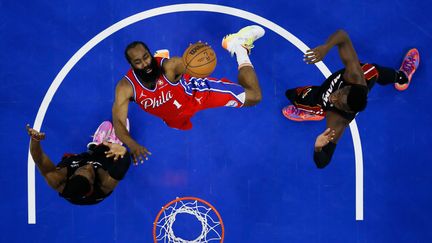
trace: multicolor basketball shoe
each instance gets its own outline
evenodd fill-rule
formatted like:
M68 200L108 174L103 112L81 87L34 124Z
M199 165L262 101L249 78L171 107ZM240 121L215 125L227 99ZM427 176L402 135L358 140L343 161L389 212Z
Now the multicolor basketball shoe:
M236 46L240 45L241 46L245 48L248 52L249 55L251 51L251 49L254 47L253 42L260 38L265 34L265 30L261 27L257 25L252 25L243 28L239 31L236 33L225 36L222 41L222 47L228 51L229 51L231 55L234 55L235 50Z
M107 136L107 141L111 143L115 143L121 145L123 145L123 142L122 142L117 138L115 134L115 130L113 126L112 128L108 137ZM129 120L128 118L126 121L126 127L127 131L130 131L130 127Z
M419 66L420 58L418 50L416 48L412 48L414 49L409 50L405 56L401 66L399 70L406 74L406 75L408 79L408 83L403 84L395 83L395 85L394 85L397 90L402 91L406 90L409 86L413 75Z
M290 120L302 122L300 121L320 121L324 119L326 117L314 114L313 113L298 109L293 105L289 105L285 107L282 110L283 115Z
M101 123L95 132L93 136L93 140L87 145L88 149L91 145L98 145L102 143L107 140L110 134L112 129L113 129L112 124L110 121L105 121Z

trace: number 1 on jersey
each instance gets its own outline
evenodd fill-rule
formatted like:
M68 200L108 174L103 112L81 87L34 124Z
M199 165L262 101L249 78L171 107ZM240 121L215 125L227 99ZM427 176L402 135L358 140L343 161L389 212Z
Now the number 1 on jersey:
M180 108L182 105L176 100L174 100L173 103L176 107L177 109L181 109Z

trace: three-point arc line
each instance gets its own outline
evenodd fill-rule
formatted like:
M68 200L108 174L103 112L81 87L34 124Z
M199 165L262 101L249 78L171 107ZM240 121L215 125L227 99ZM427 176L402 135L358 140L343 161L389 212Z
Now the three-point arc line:
M123 28L142 20L161 15L179 12L212 12L225 14L245 19L254 22L271 30L284 38L304 53L309 49L304 43L292 34L280 26L260 16L240 9L224 6L212 4L175 4L156 8L141 12L126 18L112 25L94 37L83 46L73 55L59 72L50 86L39 108L33 127L35 130L40 130L47 110L52 99L58 88L68 73L83 56L104 39ZM363 163L361 142L357 126L354 119L350 124L350 129L352 134L355 156L356 206L356 220L363 220ZM27 172L28 182L28 224L36 224L35 181L35 164L28 150L28 168ZM322 62L315 64L326 78L332 74L329 70Z

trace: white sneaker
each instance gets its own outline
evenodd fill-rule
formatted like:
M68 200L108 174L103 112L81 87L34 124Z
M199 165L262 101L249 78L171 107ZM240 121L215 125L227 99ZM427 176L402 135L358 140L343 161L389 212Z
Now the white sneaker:
M243 28L239 31L236 33L225 36L222 41L222 47L228 51L232 55L234 55L235 48L239 45L245 48L248 52L249 55L251 51L251 49L254 47L253 42L265 35L265 30L261 27L257 25L252 25Z

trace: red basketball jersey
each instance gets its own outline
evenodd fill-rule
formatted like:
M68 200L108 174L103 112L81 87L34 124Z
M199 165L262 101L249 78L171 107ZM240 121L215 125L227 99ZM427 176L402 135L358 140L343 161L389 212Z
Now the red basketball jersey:
M167 121L180 119L192 116L194 112L195 104L193 97L185 92L185 88L181 81L176 83L172 83L161 73L156 82L156 87L152 90L147 88L139 82L138 78L132 69L130 69L125 76L132 86L134 93L134 101L145 111L163 119L163 120ZM161 58L155 57L159 68L162 68L162 64L165 58Z
M190 119L197 111L210 108L226 106L235 107L241 107L245 99L245 92L243 87L226 79L202 78L198 78L192 77L186 74L176 83L171 82L161 73L156 82L155 88L152 90L145 87L139 82L138 78L131 68L124 77L132 84L134 95L134 100L143 110L163 119L168 126L175 128L184 130L193 128ZM156 57L158 68L162 68L163 58Z

